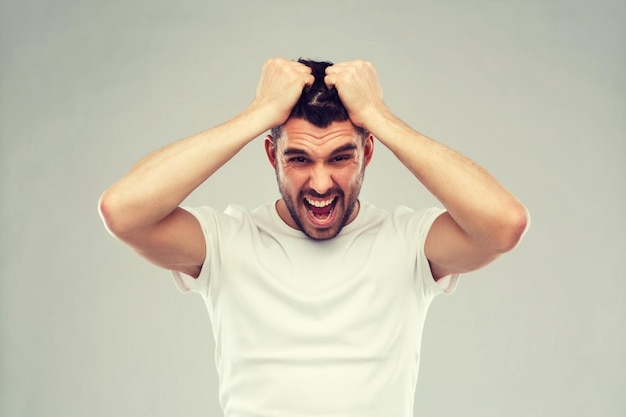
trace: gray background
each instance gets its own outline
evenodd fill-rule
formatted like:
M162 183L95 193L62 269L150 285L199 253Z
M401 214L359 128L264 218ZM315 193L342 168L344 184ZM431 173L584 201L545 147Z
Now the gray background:
M376 65L388 106L413 127L464 153L491 171L529 207L534 224L518 249L487 268L464 277L455 295L437 298L427 319L415 415L433 417L626 416L625 198L626 8L624 1L353 1L150 1L0 1L1 102L0 365L0 416L219 416L210 322L200 297L178 294L167 272L146 263L105 233L95 208L99 194L145 154L168 143L227 120L251 102L264 59L275 56L342 61L363 57ZM259 139L246 148L186 201L190 204L210 204L220 209L233 202L252 207L279 196ZM418 208L436 203L380 143L366 175L363 198L387 209L401 203Z

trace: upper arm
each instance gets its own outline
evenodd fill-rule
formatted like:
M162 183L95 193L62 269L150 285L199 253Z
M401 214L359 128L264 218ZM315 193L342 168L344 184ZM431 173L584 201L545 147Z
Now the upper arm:
M433 276L437 280L447 275L468 272L479 268L498 258L500 252L494 249L488 240L481 242L472 241L465 231L455 222L448 212L444 212L434 221L428 233L425 244L425 254L429 262Z
M123 234L118 234L117 237L128 245L144 258L161 267L171 270L179 271L194 277L198 277L206 256L206 243L201 227L197 219L189 212L179 207L158 223L149 227L130 231Z

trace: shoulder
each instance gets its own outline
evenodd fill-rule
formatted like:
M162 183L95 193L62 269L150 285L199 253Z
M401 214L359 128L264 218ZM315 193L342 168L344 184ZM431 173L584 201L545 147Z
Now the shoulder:
M435 207L429 207L417 209L413 209L405 206L398 206L390 213L390 217L395 221L401 223L415 224L429 227L436 219L438 217L446 211L444 209Z
M389 211L382 210L377 210L374 219L371 223L372 230L389 244L398 244L412 254L416 254L423 251L424 244L431 230L432 224L446 211L440 208L434 207L415 209L404 206L398 206Z
M205 236L211 235L217 238L222 238L239 233L243 230L254 227L256 221L255 210L251 211L241 205L231 204L222 210L209 206L183 207L181 208L190 213L198 222Z
M410 208L406 206L398 206L390 210L382 209L368 202L362 201L359 214L353 223L346 227L346 232L359 230L361 231L368 230L391 235L395 238L399 237L404 240L415 240L417 236L422 240L425 238L434 222L445 210L440 208L432 207L417 209Z
M390 227L402 232L411 232L411 236L418 232L427 233L434 222L441 214L445 213L445 210L437 207L427 207L418 209L414 209L406 206L398 206L388 212L385 218Z

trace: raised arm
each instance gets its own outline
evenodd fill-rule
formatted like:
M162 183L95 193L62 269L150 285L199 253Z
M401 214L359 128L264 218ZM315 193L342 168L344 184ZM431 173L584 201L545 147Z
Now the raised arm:
M265 63L254 101L244 112L224 124L171 144L143 158L124 176L103 193L98 204L101 216L108 230L147 259L160 266L197 276L203 264L206 249L203 236L198 223L190 214L178 207L186 197L252 140L267 130L286 121L293 106L300 96L305 85L309 85L314 81L309 68L299 63L282 59L271 59Z
M526 208L492 176L485 169L453 150L415 131L392 114L384 103L374 67L364 60L337 64L327 68L326 83L336 87L353 123L368 130L389 149L444 206L448 210L435 221L426 240L425 250L434 276L438 279L446 275L474 270L494 260L501 254L514 248L526 230L529 220Z

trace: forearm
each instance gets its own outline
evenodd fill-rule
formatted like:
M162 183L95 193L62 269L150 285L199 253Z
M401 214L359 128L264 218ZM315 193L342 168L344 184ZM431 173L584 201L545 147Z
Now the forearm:
M385 108L369 118L368 130L393 152L396 156L415 176L445 207L454 220L471 241L493 245L496 251L506 251L516 244L527 223L527 212L523 205L490 174L483 168L457 152L417 132L398 119Z
M147 156L137 163L126 175L105 191L100 200L100 210L109 230L118 234L158 223L170 213L194 190L244 147L250 141L270 128L263 111L253 105L240 115L221 125L169 145Z
M284 122L301 94L304 87L314 81L310 68L300 63L277 58L268 60L264 65L255 100L243 113L226 123L173 144L151 154L135 165L127 174L104 193L100 200L100 212L109 230L118 235L156 225L172 213L185 198L249 142L265 131Z

